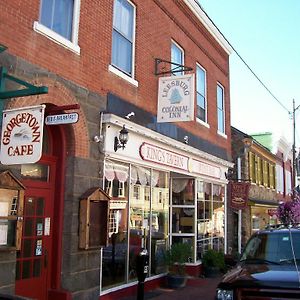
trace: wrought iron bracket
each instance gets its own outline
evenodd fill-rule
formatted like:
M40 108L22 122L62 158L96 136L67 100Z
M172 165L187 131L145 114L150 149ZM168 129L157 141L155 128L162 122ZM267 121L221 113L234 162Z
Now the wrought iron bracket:
M194 69L190 67L189 67L173 62L165 60L159 58L155 58L155 75L172 74L180 72L191 71ZM164 64L160 69L159 66L162 62ZM168 65L168 69L165 71L160 71L161 69L164 70L167 68Z
M17 78L8 74L6 68L2 67L0 67L0 100L11 98L21 97L48 93L48 87L44 86L37 87L23 80ZM13 81L14 82L24 87L26 87L25 88L18 90L6 90L5 87L5 80Z

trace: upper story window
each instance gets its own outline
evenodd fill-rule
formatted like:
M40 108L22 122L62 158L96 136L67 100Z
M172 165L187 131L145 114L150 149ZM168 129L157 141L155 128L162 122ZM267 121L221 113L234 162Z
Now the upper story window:
M112 65L118 69L131 77L135 76L133 68L134 64L134 46L135 24L135 8L132 3L126 0L115 0L114 3L113 28L112 47Z
M253 152L249 152L248 156L249 172L249 178L251 182L251 183L255 183L272 189L275 189L276 177L275 165L265 160L254 153Z
M74 0L43 0L41 8L41 17L40 19L42 24L69 40L71 40L72 36L72 28L73 16Z
M204 69L198 65L197 64L196 79L196 83L197 103L197 118L204 122L207 122L207 115L206 86L206 73Z
M218 132L224 134L225 134L225 118L224 95L224 88L219 84L217 84L217 112L218 128Z
M171 62L181 65L184 65L184 53L183 49L179 47L179 45L174 42L172 42L171 47ZM172 65L171 67L174 71L182 69L181 68L181 67L177 65L173 64ZM174 75L183 75L183 71L179 72L176 72L172 74Z
M39 22L34 22L34 29L38 32L47 36L66 47L75 52L79 53L80 49L78 46L78 32L79 22L80 4L80 0L42 0L40 10L40 18Z

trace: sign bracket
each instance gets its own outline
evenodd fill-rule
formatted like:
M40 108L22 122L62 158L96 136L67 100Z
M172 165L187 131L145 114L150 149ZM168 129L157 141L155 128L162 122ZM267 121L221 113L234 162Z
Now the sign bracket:
M192 71L194 69L191 67L185 66L177 63L165 60L159 58L155 58L155 75L173 74L175 73L188 71ZM165 70L167 65L172 65L167 68L170 70L164 71L159 71L159 66L162 62L164 64L163 67L160 68Z
M25 81L8 74L7 69L4 67L0 67L0 100L2 100L12 98L28 96L48 93L48 87L44 86L42 86L38 87L29 83ZM25 87L25 88L18 90L5 90L5 80L7 80L12 81Z

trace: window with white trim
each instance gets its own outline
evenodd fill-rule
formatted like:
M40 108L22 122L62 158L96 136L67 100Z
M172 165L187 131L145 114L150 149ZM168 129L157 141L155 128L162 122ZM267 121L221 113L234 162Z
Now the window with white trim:
M112 49L112 65L118 69L131 77L135 76L134 75L134 46L135 24L135 7L130 1L124 0L115 0L114 3L113 26Z
M57 42L78 53L81 51L78 45L78 30L79 26L80 4L80 0L42 0L40 8L40 15L39 22L34 22L34 29L38 32L44 35L49 37Z
M292 177L291 172L286 170L286 174L285 172L286 178L286 190L287 194L291 194L292 192Z
M207 110L206 91L206 71L199 65L197 65L196 74L196 83L197 103L197 118L204 122L207 122Z
M171 47L171 62L174 63L184 66L184 52L182 48L177 44L174 42L172 42ZM177 71L175 70L180 70L181 68L180 66L173 64L171 66L172 70ZM182 70L181 72L176 72L172 74L174 75L182 75L184 74Z
M276 188L277 192L282 193L283 195L284 191L284 171L282 166L277 164L276 167Z
M218 128L218 132L224 134L225 134L225 126L224 105L224 88L219 84L217 84L217 112Z

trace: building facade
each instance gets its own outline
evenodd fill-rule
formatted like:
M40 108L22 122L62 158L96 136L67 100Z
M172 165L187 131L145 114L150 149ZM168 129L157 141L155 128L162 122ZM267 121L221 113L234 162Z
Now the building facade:
M232 165L231 152L229 65L230 46L201 8L197 2L189 0L145 1L136 0L93 1L12 1L1 4L0 17L1 43L0 63L2 74L0 89L2 115L3 119L0 168L4 175L0 188L2 194L1 221L0 292L42 299L89 299L118 297L118 293L137 284L136 256L143 247L148 250L150 263L147 283L163 277L166 271L163 260L163 253L172 243L185 242L192 246L193 252L190 262L191 267L200 265L203 252L210 248L227 252L226 225L227 180L225 174ZM24 142L32 138L31 142L40 142L41 154L35 162L29 160L36 148ZM38 118L33 115L32 108L38 109L42 123L34 123ZM19 141L23 139L20 145L10 143ZM180 104L187 98L188 104ZM17 130L22 127L28 131Z
M229 176L229 179L249 185L249 191L247 203L243 208L239 209L233 206L229 195L229 201L228 232L234 232L228 238L228 243L229 247L233 253L240 253L251 234L260 229L264 228L268 225L278 224L277 212L277 208L280 203L290 200L292 195L291 184L291 173L290 148L287 142L283 138L276 140L273 138L271 133L248 135L237 129L232 126L232 153L235 166Z

